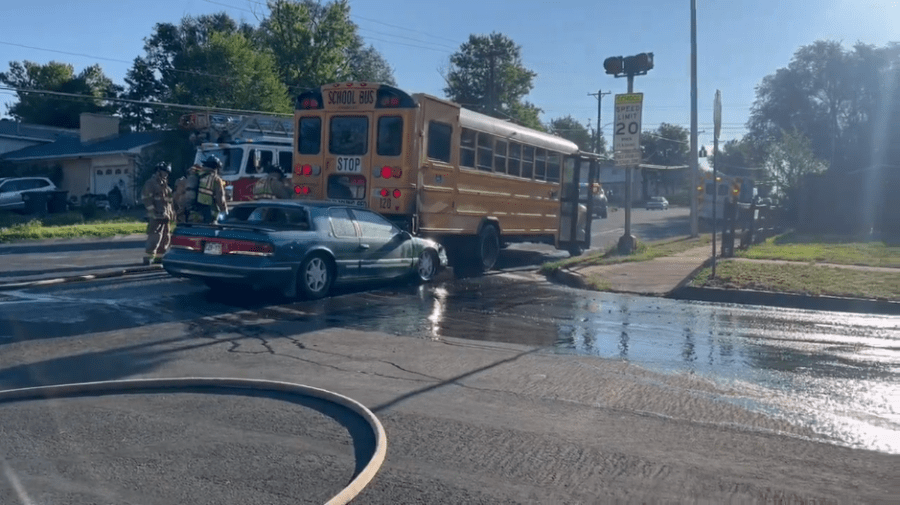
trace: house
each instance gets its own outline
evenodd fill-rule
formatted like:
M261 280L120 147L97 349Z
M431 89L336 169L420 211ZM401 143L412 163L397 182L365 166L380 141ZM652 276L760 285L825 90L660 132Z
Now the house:
M119 133L119 118L115 117L88 113L81 113L78 135L62 135L52 142L37 143L20 149L0 154L0 160L20 166L24 165L42 168L60 167L62 174L60 188L67 191L70 199L78 199L87 194L107 194L117 185L123 196L123 203L132 205L139 200L139 189L140 174L139 159L146 151L162 141L163 132L153 132Z
M0 158L6 153L33 146L51 143L62 138L77 138L79 134L78 130L23 123L4 118L0 122Z

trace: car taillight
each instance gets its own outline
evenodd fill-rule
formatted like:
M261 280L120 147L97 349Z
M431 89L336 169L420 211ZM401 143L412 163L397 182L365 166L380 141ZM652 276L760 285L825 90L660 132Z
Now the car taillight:
M177 235L172 237L171 242L171 247L176 248L191 250L201 250L201 239Z

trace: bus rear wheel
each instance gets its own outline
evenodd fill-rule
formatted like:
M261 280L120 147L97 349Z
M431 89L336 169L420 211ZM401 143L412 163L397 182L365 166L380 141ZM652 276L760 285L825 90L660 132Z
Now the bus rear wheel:
M478 236L476 252L477 256L476 258L479 263L479 266L482 272L490 270L494 267L498 258L500 249L500 240L499 233L494 225L485 225L482 229Z

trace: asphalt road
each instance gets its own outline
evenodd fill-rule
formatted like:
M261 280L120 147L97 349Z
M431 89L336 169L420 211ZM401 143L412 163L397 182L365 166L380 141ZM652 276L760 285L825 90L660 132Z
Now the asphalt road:
M583 292L549 284L523 270L467 279L446 279L429 286L361 285L317 302L292 302L270 293L211 293L202 285L158 275L6 292L0 299L0 388L143 377L225 376L285 380L330 389L357 399L376 411L388 430L388 460L359 503L535 503L627 501L768 501L886 503L900 491L897 403L900 319L718 305ZM0 405L0 451L5 479L0 478L0 502L75 503L319 503L347 482L355 465L353 431L344 417L273 399L187 394L120 396Z

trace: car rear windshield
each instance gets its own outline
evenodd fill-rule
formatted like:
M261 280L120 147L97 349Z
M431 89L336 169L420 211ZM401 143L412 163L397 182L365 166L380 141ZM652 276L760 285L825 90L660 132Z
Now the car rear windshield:
M309 216L306 208L289 208L274 206L262 206L242 205L232 209L221 223L242 224L254 225L258 224L307 230L311 229Z

